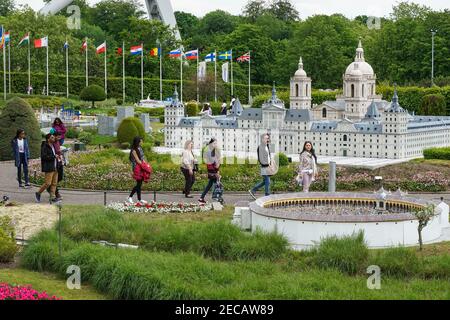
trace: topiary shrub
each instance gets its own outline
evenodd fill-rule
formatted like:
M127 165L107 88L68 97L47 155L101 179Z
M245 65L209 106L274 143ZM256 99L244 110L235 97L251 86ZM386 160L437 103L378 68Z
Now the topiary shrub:
M138 118L132 117L127 118L123 119L118 128L117 133L117 138L119 143L128 143L131 145L133 140L136 136L140 136L144 141L146 136L144 127L142 123Z
M278 163L280 167L284 166L288 166L289 164L289 160L287 156L283 153L279 153L278 156Z
M11 146L11 140L15 137L17 129L21 128L25 130L30 150L30 154L32 158L36 158L40 156L41 133L39 127L39 125L32 108L26 101L18 97L14 97L6 103L6 106L0 114L0 161L9 160L13 159L13 156Z
M193 116L197 116L200 110L199 104L195 101L190 101L186 103L186 111L189 117Z
M106 99L106 95L104 89L101 87L97 85L90 85L81 90L80 99L86 101L91 101L92 103L92 108L96 107L95 106L95 101L103 101Z
M418 112L421 115L432 115L441 116L439 115L445 116L446 114L446 100L444 96L440 94L430 94L423 96L421 105L420 106Z
M8 216L0 217L0 263L5 263L13 261L16 254L18 250L15 240L15 234L14 229L12 225L11 220Z
M85 131L83 131L79 134L78 139L79 141L85 144L90 144L92 140L92 133Z
M65 136L66 138L71 139L75 139L79 137L79 131L75 128L71 128L73 127L69 128L68 128L66 133Z

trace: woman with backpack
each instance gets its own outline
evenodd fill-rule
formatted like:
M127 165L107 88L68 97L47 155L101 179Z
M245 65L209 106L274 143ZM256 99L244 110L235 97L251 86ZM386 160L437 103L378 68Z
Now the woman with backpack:
M217 179L220 179L219 169L221 162L220 151L218 148L216 139L214 137L209 141L207 149L205 153L205 162L207 166L208 176L208 183L203 192L198 202L205 205L206 201L204 199L206 195L212 187L217 181Z

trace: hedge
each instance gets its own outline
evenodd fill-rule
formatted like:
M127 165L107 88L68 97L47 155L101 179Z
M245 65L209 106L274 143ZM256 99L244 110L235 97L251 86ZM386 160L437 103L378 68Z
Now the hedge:
M427 159L435 159L450 160L450 147L444 147L442 148L433 148L425 149L423 152L424 158Z
M145 136L145 131L142 122L138 118L132 117L127 118L123 119L118 128L117 133L117 138L120 143L127 143L132 144L134 138L137 136L141 137L144 141L146 134Z

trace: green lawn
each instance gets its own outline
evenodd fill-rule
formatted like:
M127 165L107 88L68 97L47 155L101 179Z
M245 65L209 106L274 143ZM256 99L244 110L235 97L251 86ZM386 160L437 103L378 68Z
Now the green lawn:
M55 295L64 299L65 300L102 300L107 299L107 297L99 293L88 284L82 282L80 290L71 290L67 288L65 280L63 280L54 274L45 272L41 273L18 268L11 269L5 268L7 269L0 269L0 282L6 282L11 285L32 285L32 287L38 291L46 291L50 296Z

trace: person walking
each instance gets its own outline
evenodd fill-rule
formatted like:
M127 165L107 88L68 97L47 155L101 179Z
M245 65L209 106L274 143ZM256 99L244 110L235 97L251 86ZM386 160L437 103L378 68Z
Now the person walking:
M300 154L300 159L298 168L297 173L298 171L297 181L303 185L303 192L309 192L309 189L312 182L316 180L318 172L317 163L317 157L314 150L312 142L306 141L304 144L303 150Z
M227 115L227 104L225 100L224 100L221 107L221 111L220 114L223 115Z
M57 200L55 195L58 178L57 165L57 156L56 151L54 145L55 139L54 135L48 133L45 138L45 141L42 142L41 149L41 167L42 171L45 175L45 179L44 184L40 187L39 191L35 193L36 201L39 203L41 199L41 194L50 186L50 202L56 202Z
M212 110L209 103L205 103L202 109L199 114L202 115L206 115L204 114L211 116L212 114Z
M28 140L26 138L26 134L24 129L18 129L15 138L12 139L11 144L12 149L15 162L15 166L17 167L17 179L20 187L24 187L22 180L22 168L25 181L25 186L30 188L28 169L28 162L30 157L30 153L28 144Z
M256 200L255 192L264 186L265 196L270 195L270 177L276 173L275 164L271 154L270 147L270 135L267 133L262 136L261 142L257 149L258 161L260 165L260 173L263 179L260 183L256 184L252 189L248 191L251 197Z
M198 169L198 163L192 151L193 147L193 141L188 139L185 143L181 161L181 170L185 178L185 186L183 190L183 194L184 194L186 198L193 198L190 194L192 187L195 182L195 173Z
M132 170L134 175L136 166L141 166L145 159L144 153L142 148L143 140L141 137L134 137L133 141L129 156L129 159L132 165ZM138 202L141 204L146 204L147 202L141 199L141 193L142 185L144 181L144 177L135 177L136 184L132 190L128 198L128 203L133 203L133 198L134 194L137 194Z
M208 178L208 183L201 195L200 199L198 201L199 203L204 204L206 203L205 198L206 195L217 181L220 177L219 168L220 168L221 160L220 151L217 145L217 140L212 137L208 144L204 159L207 166Z
M55 139L55 141L53 145L55 149L57 160L57 168L58 176L57 183L55 191L55 196L58 201L63 199L62 198L58 187L59 184L62 180L64 176L64 156L62 152L60 143L61 137L61 133L57 131L52 128L49 132L54 135ZM48 187L47 190L50 194L50 187Z
M65 139L65 135L67 131L67 130L61 119L57 117L54 121L52 125L52 128L56 130L56 132L57 132L61 133L61 137L60 142L59 142L61 146L64 144Z

